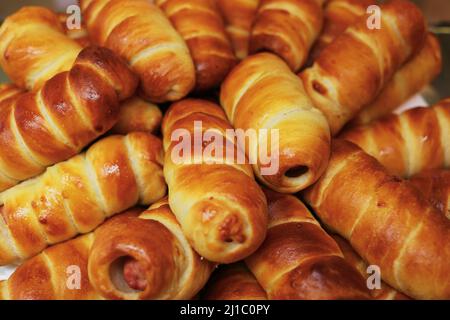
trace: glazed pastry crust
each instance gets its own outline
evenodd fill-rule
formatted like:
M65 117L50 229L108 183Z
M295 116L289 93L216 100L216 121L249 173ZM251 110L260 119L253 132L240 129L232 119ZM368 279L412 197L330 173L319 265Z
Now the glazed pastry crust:
M0 211L3 218L0 222L0 265L5 265L31 257L49 246L72 238L78 234L90 232L98 226L107 218L137 204L147 205L161 199L166 194L166 187L163 177L162 166L163 154L161 140L147 133L133 133L126 136L110 136L99 141L90 147L88 151L51 167L43 174L0 193Z
M169 187L169 203L186 236L195 250L208 260L224 263L229 263L241 260L255 251L262 242L266 234L267 224L267 206L265 196L254 179L251 168L246 159L241 164L237 159L238 154L243 155L237 144L236 139L227 139L226 130L232 129L224 113L218 105L204 100L186 99L171 105L164 118L162 128L166 154L164 166L164 175ZM209 143L203 143L195 149L195 130L202 133L214 131L222 141L222 146L215 151L206 152ZM191 154L178 160L177 156L181 153L178 149L182 145L191 146ZM196 129L196 122L201 124L202 128Z
M195 84L195 69L187 45L171 24L164 14L157 6L146 0L80 0L82 10L91 39L96 44L110 48L116 53L125 58L135 73L140 76L142 93L151 101L157 103L178 100L187 95L193 88Z
M388 174L385 168L372 157L350 142L343 140L335 140L332 145L332 155L328 169L316 184L305 192L304 196L324 224L332 231L347 239L358 254L369 263L380 267L382 279L396 289L415 299L450 299L450 267L448 263L450 256L450 221L430 205L417 189L408 182Z

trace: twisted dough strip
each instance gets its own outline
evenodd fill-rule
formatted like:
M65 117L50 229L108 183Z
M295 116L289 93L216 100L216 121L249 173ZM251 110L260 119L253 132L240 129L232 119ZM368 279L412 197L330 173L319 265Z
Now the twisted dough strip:
M387 83L385 87L373 102L362 109L359 113L349 124L353 125L367 124L390 113L415 94L421 90L435 78L442 71L442 62L441 49L438 38L429 32L424 46L421 50L396 72L392 79Z
M92 286L88 273L88 261L90 252L96 236L95 232L91 232L68 241L47 248L39 254L26 261L17 268L8 280L0 282L0 300L96 300L105 298ZM135 217L144 210L138 209L131 209L126 212L119 215L109 220L99 227L96 232L103 228L107 228L107 225L126 220L126 217ZM79 288L75 289L72 285L77 285L76 281L71 281L71 275L79 279Z
M10 99L17 99L20 95L24 93L24 91L12 84L0 84L0 104L1 104Z
M438 75L442 68L441 48L438 40L433 34L429 33L423 48L399 69L385 86L375 100L367 106L366 105L350 123L350 125L366 124L390 113L399 106L433 80ZM324 29L315 46L311 55L313 59L317 58L320 52L338 36L341 34L361 16L365 13L367 8L377 1L371 0L330 0L325 9L325 20Z
M215 266L197 255L189 245L168 206L166 201L162 200L140 215L142 209L131 209L108 220L95 231L60 244L47 248L41 253L22 264L12 275L8 281L0 282L0 300L13 299L89 300L98 299L191 299L204 284ZM71 284L69 268L74 266L79 267L81 284L80 289L72 289L66 284ZM136 274L144 280L145 287L140 290L135 290L127 285ZM131 263L140 267L129 270Z
M368 265L364 261L353 249L349 243L343 238L335 234L331 235L339 246L344 255L345 260L351 264L355 269L359 271L361 275L366 279L369 275L367 272ZM411 299L382 281L380 289L374 289L370 290L371 295L373 299L380 300L406 300Z
M89 262L89 275L93 286L104 296L111 299L192 299L205 284L213 270L215 265L199 256L190 246L168 204L167 199L163 199L141 214L138 219L118 220L96 231L96 238L91 251Z
M203 91L218 87L234 65L236 61L230 41L227 36L222 18L214 0L156 0L155 2L166 14L170 19L175 28L183 38L188 46L196 68L196 90Z
M159 129L162 119L162 113L158 106L142 99L137 96L134 96L121 104L117 122L111 131L117 134L127 134L136 131L142 131L154 133Z
M214 272L207 284L203 298L207 300L267 300L267 296L263 288L259 284L256 279L248 269L243 262L222 266Z
M326 167L329 156L330 133L326 119L320 111L315 108L305 92L302 84L283 61L275 55L267 53L260 53L246 59L233 69L222 85L220 100L230 121L236 129L255 130L268 129L272 134L274 129L279 131L279 142L277 147L275 140L271 145L261 139L254 141L256 151L249 149L249 144L245 145L247 156L252 157L251 151L258 161L253 165L255 173L262 182L276 191L293 193L305 188L317 180ZM279 148L279 154L274 153L273 157L279 164L279 170L274 174L262 175L263 166L258 150L266 146Z
M64 13L56 14L47 9L35 7L24 8L10 18L11 20L15 21L20 18L24 19L29 16L36 20L47 16L52 25L58 32L50 33L46 33L45 42L38 42L40 55L38 56L40 63L38 67L45 65L52 65L55 61L54 52L64 51L65 55L63 60L58 62L59 70L64 71L70 70L75 59L82 47L88 46L90 42L88 38L87 31L84 24L78 29L69 30L67 26L68 15ZM124 134L134 131L153 131L158 128L162 117L161 113L157 107L138 98L134 98L127 101L120 107L119 120L113 131L117 133ZM22 49L20 58L23 63L27 62L33 62L36 58L35 51L32 46L35 43L30 41L34 35L33 29L27 28L21 34L21 39L26 39L27 48L26 52ZM63 38L64 41L60 41L61 37L61 33L57 26L54 25L57 16L62 28L62 29L71 40L67 38ZM24 78L33 77L32 70L26 70L20 69L16 71L24 72ZM42 81L48 80L52 74L43 74L41 78ZM78 48L77 50L68 50L68 48ZM138 112L142 112L138 119ZM28 38L23 38L25 34ZM0 102L2 97L0 92ZM43 16L38 15L42 12ZM17 27L14 32L17 33Z
M64 60L60 62L59 69L66 71L70 69L81 47L85 47L89 45L87 31L83 23L80 29L69 30L67 26L68 14L62 13L57 15L49 10L42 8L32 8L34 7L21 10L13 16L14 21L20 18L24 19L25 12L37 20L41 11L51 18L50 21L54 22L57 16L63 30L69 38L74 39L72 42L66 38L62 41L59 41L61 37L60 32L56 33L46 34L46 42L38 43L41 55L39 57L41 65L46 65L54 63L55 59L52 53L64 50L69 42L73 48L77 48L76 40L79 44L79 50L67 50L66 55ZM113 132L117 133L124 134L134 131L148 131L152 132L158 129L162 118L162 114L156 106L136 97L123 103L120 107L120 112L118 115L118 122L114 128ZM22 62L28 61L32 62L36 57L33 50L22 51L21 58ZM33 29L26 29L27 37L31 38ZM30 48L32 44L28 39L27 48ZM25 77L31 77L33 74L24 74ZM22 39L23 39L24 32L22 32ZM42 80L49 80L43 77ZM0 102L2 98L0 92Z
M412 2L405 0L393 0L381 6L381 29L371 29L367 27L368 15L362 17L322 51L312 67L308 68L300 74L308 94L316 107L323 111L329 122L333 136L366 105L370 104L376 97L398 69L421 49L426 37L426 29L425 20L421 12Z
M321 227L302 202L292 195L285 195L265 190L269 205L269 213L270 217L268 235L261 247L252 255L246 259L247 265L267 293L269 299L279 299L312 300L347 299L366 299L370 297L364 280L357 270L344 260L343 255L337 244Z
M253 26L250 38L250 52L254 53L262 51L267 51L275 53L284 59L293 71L297 71L303 66L307 59L311 47L321 31L323 22L323 4L326 0L261 0Z
M450 221L432 207L410 183L390 175L381 164L352 143L342 140L335 140L332 145L332 156L327 170L320 180L303 195L324 224L330 229L348 240L357 253L370 264L380 266L382 279L393 287L411 297L419 299L450 299Z
M341 137L356 144L386 167L390 173L403 177L409 177L424 170L438 168L450 167L450 99L446 99L429 108L417 108L411 109L399 115L391 115L367 125L353 128L343 133Z
M0 194L0 215L4 218L0 220L0 265L9 264L33 256L48 246L71 238L80 233L86 233L97 227L106 218L137 204L149 204L163 197L166 191L162 168L163 155L161 141L148 133L133 133L126 136L111 136L101 140L89 148L87 152L48 168L46 172L38 177L24 182Z
M124 62L109 50L104 48L90 47L82 51L69 72L62 72L47 81L41 89L21 95L18 99L11 99L0 108L0 192L24 180L42 173L46 167L69 158L77 153L89 143L110 129L117 121L119 109L119 101L129 97L134 93L137 84L137 80Z
M173 27L160 9L147 0L81 0L80 3L89 33L93 42L111 49L126 59L134 71L139 75L143 92L150 101L161 102L177 100L187 95L195 85L195 69L188 48L183 40Z
M203 100L187 99L172 105L164 117L162 128L166 153L164 168L164 174L170 190L169 197L170 206L179 221L186 236L197 252L210 261L229 263L241 260L255 251L265 238L267 225L267 208L265 196L254 179L251 168L247 161L241 165L237 160L237 156L244 154L238 147L235 139L227 137L226 130L232 130L222 109L213 103ZM204 137L205 141L195 147L196 132L201 134L215 132L218 138ZM219 139L223 145L208 152L212 139ZM184 150L180 151L180 146L191 146L191 152ZM195 125L201 123L201 129ZM235 157L230 157L230 150ZM183 153L183 158L177 159Z
M0 281L0 300L97 300L102 298L92 286L89 280L87 268L89 253L94 237L93 233L90 233L48 248L38 255L33 257L25 262L17 268L8 280L4 281ZM75 289L70 285L76 285L76 282L71 282L69 277L74 271L80 273L75 275L80 277L80 285L79 289Z
M241 60L247 57L248 53L250 33L260 0L217 0L217 3L226 23L226 30L232 42L232 43L236 57Z
M365 14L368 7L373 4L377 4L377 0L327 0L324 10L324 23L322 31L315 44L311 54L312 58L315 59L326 46L333 42L335 38L341 34L350 26L356 22L359 18Z
M66 36L61 26L58 15L49 9L42 7L24 7L7 18L0 28L0 63L2 68L12 81L18 86L25 89L32 90L41 88L45 83L49 79L61 72L69 70L82 48L77 43Z
M445 215L450 220L450 170L440 169L435 169L433 170L427 170L419 173L413 176L410 180L412 184L418 188L425 198L427 198L434 207Z

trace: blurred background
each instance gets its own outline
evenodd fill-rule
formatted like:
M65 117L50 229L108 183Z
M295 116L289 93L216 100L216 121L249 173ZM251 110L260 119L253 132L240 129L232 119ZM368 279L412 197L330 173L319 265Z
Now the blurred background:
M444 97L450 96L450 0L411 0L421 7L428 20L431 30L437 34L441 42L443 54L444 66L443 71L440 76L436 79L432 85L424 91L423 96L429 103L433 103ZM0 23L7 16L21 7L27 5L36 5L47 6L59 11L64 12L69 4L77 4L77 0L0 0ZM6 82L7 78L0 69L0 82Z

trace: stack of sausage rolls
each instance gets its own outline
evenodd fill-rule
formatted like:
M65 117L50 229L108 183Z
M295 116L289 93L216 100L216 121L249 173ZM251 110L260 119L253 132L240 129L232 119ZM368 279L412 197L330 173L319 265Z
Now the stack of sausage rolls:
M419 106L397 115L394 110L429 84L440 73L442 61L439 41L429 30L421 10L408 0L255 0L79 0L83 23L73 28L70 15L42 7L24 7L5 19L0 28L0 66L12 82L0 85L0 266L17 266L14 272L0 283L0 299L190 299L229 300L303 299L308 300L353 299L450 299L450 99L445 99L430 107ZM204 138L199 144L193 137Z

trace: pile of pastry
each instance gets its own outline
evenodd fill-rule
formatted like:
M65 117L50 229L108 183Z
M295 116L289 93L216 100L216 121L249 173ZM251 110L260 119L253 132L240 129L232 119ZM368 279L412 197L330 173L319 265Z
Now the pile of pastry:
M0 28L0 65L12 82L0 87L0 266L18 265L8 280L0 282L0 299L446 299L450 299L450 172L450 98L428 108L418 107L396 115L393 110L425 87L441 70L440 42L429 32L422 12L409 0L392 0L379 4L370 0L80 0L81 24L77 26L76 14L59 14L43 7L24 7L7 18ZM193 138L199 133L204 138L199 145ZM228 133L245 132L244 138Z

